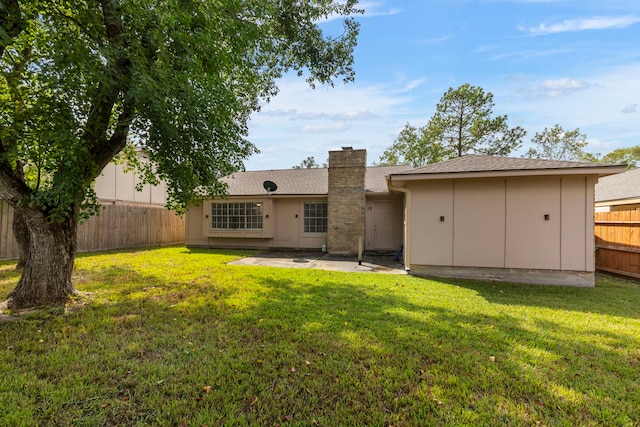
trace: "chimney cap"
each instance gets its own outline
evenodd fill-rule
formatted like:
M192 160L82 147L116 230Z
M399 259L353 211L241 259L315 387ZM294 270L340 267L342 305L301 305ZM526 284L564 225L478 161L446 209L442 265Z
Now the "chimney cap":
M353 150L353 147L351 146L342 146L342 148L341 146L342 150Z

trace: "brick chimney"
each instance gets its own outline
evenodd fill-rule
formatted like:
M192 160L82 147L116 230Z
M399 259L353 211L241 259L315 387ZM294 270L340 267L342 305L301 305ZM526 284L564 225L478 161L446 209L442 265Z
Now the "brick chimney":
M362 149L355 150L351 147L342 147L341 151L329 151L328 168L328 226L327 241L329 253L338 254L353 254L358 252L358 241L360 237L364 238L365 230L365 188L366 150Z

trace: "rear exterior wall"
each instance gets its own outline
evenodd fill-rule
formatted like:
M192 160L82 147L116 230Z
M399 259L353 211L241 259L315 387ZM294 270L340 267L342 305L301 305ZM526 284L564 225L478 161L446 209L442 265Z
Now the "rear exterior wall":
M521 269L594 272L593 213L593 189L595 178L583 176L553 176L421 181L408 181L407 186L411 193L410 219L410 261L412 265L458 267L476 267L500 269Z
M326 197L318 197L310 196L297 198L235 197L226 200L234 202L250 202L261 203L263 207L263 226L261 230L215 230L211 228L211 200L205 200L198 206L191 206L186 215L186 245L193 247L236 248L267 249L272 248L321 250L327 238L326 233L304 233L304 202L326 201Z

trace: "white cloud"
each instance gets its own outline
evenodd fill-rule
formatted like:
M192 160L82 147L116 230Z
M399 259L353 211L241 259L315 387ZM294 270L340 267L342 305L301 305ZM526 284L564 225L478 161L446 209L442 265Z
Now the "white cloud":
M408 81L405 84L403 79L401 82L404 83L404 86L398 89L394 90L394 93L398 94L410 92L421 86L426 80L425 78L420 78L422 79L416 79Z
M413 44L418 45L424 45L428 46L441 44L442 43L453 38L456 34L449 34L451 35L447 35L439 37L416 40Z
M297 164L310 155L318 155L345 145L367 149L370 163L377 160L385 148L392 144L397 135L397 131L408 121L413 122L423 118L424 111L415 112L409 105L416 98L416 90L424 80L396 78L394 83L374 85L366 85L359 82L345 85L337 85L332 88L320 86L313 90L301 79L289 75L279 82L280 92L269 103L262 106L262 111L253 114L249 127L249 139L262 152L246 161L247 170L287 168Z
M280 109L272 109L270 110L262 110L261 114L269 116L281 117L286 116L291 116L296 114L298 112L294 109L290 109L286 110Z
M503 59L512 58L529 59L540 58L559 55L565 55L573 51L573 49L550 49L546 50L528 50L518 51L499 53L491 55L488 59L492 61L505 60Z
M515 3L558 3L567 2L571 0L485 0L483 1L490 2L496 2Z
M347 130L351 127L344 123L326 123L328 124L316 125L309 125L301 127L300 131L304 133L322 134L325 133L339 133Z
M577 47L568 47L548 49L533 49L509 50L511 46L504 44L486 44L478 47L472 51L474 54L485 55L487 60L494 61L509 59L513 58L526 60L561 55L565 55L574 52L581 48Z
M533 35L545 35L566 32L570 32L590 30L598 30L624 28L640 22L640 17L629 15L628 16L606 17L600 17L566 20L561 22L549 24L545 23L539 24L538 26L526 28L524 27L519 27L520 30L527 32Z
M362 18L363 17L368 18L380 16L388 16L397 14L401 12L400 9L395 8L387 6L384 2L368 1L361 1L356 5L356 9L364 11L362 14L356 14L353 16ZM319 22L327 22L343 18L343 16L336 14L332 14L320 20Z
M616 148L637 145L637 137L640 133L640 122L628 114L621 114L621 105L626 105L625 109L632 110L637 103L637 95L640 91L640 64L636 63L614 67L585 75L578 79L561 79L544 81L532 84L532 75L525 78L521 75L498 86L492 91L496 97L496 105L500 107L499 114L508 114L510 123L521 122L528 132L523 149L526 152L528 142L534 134L557 123L567 129L578 128L587 135L589 143L588 150L605 154ZM564 96L543 96L531 90L532 86L536 88L545 88L547 92L564 91Z
M568 78L561 78L559 79L552 79L546 80L540 84L534 85L532 89L532 93L553 97L561 96L587 89L592 86L589 83L583 80L579 80Z
M384 2L367 1L363 1L358 3L357 7L364 10L364 17L387 16L394 15L400 13L399 9L387 6Z
M634 113L638 111L638 104L629 104L622 109L621 112L625 114L629 114Z
M360 111L348 111L340 113L333 113L335 114L317 112L313 113L303 113L295 114L290 117L290 120L319 120L342 121L358 121L374 119L380 117L368 110L362 110Z

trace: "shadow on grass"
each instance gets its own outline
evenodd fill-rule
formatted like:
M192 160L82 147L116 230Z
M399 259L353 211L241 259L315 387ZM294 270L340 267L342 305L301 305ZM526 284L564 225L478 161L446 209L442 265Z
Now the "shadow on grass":
M374 397L364 403L363 408L376 406L376 398L392 395L394 401L412 395L401 409L387 401L388 406L379 408L383 413L418 413L426 407L430 415L449 422L479 422L488 414L491 422L526 424L542 419L553 424L572 414L584 413L587 420L608 421L597 416L608 413L607 405L598 400L605 396L624 400L629 392L634 396L620 408L621 419L609 418L610 422L632 419L638 420L633 408L640 397L634 387L639 385L638 360L620 354L619 348L638 348L640 337L634 334L604 331L597 327L573 329L564 323L541 318L530 321L497 311L492 314L465 309L449 309L433 304L416 303L390 289L377 290L334 281L300 284L289 280L253 276L254 280L267 286L271 298L253 309L249 317L266 317L270 313L281 313L282 327L289 327L299 338L293 350L303 353L310 350L300 346L311 336L317 353L345 353L348 360L354 361L362 377L371 379L370 370L377 371L385 377L384 381L364 381ZM305 319L297 324L288 323L287 319ZM449 411L462 415L454 419ZM441 409L438 401L447 402ZM337 393L332 384L327 385Z
M226 255L242 257L250 256L255 254L261 251L256 250L238 249L219 249L197 248L183 248L185 249L179 253L186 254L199 254L222 255Z
M596 274L596 287L588 288L562 286L532 285L495 282L484 282L461 279L447 279L443 278L435 279L437 282L457 286L474 291L491 303L528 307L544 307L553 309L574 311L580 313L596 313L624 317L632 319L640 319L640 283L602 274Z
M543 307L586 313L585 304L597 307L596 298L580 302L581 288L568 294L577 301L564 301L563 289L448 281L459 288L459 302L447 306L430 297L429 281L369 277L372 282L351 282L346 274L290 272L273 269L242 270L221 266L216 281L207 280L206 271L192 281L175 280L165 273L141 273L136 269L115 265L93 273L91 281L76 286L99 293L93 303L75 313L24 327L9 325L2 331L2 348L11 348L4 361L10 370L0 381L0 388L9 392L0 398L0 409L27 405L37 424L76 424L131 425L137 423L165 425L241 424L272 425L285 421L301 425L479 425L636 424L640 365L619 348L638 348L640 338L599 328L574 330L565 323L533 314L518 316L499 311L502 304ZM474 293L496 306L480 308L464 301L474 299ZM57 341L53 347L38 346L39 336ZM632 317L624 308L614 307L609 314ZM75 375L59 367L74 365ZM239 252L215 251L234 256Z

